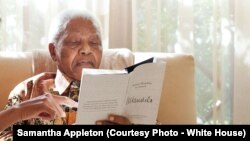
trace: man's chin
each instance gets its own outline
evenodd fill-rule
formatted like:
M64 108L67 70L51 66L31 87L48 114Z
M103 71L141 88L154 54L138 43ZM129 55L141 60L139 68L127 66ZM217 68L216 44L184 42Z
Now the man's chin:
M91 69L95 68L91 65L87 66L81 67L78 67L74 72L75 76L74 74L75 79L80 80L81 80L82 75L81 77L82 74L82 70L85 69Z
M77 75L77 77L76 75L74 79L77 81L81 81L81 75Z
M81 77L82 73L82 69L76 69L78 70L74 70L73 73L74 80L80 81L82 76Z

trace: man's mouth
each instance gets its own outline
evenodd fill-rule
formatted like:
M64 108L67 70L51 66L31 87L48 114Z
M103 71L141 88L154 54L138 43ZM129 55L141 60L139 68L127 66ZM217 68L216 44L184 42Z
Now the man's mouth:
M94 65L92 61L88 61L85 60L77 62L77 66L79 66L85 68L94 68Z

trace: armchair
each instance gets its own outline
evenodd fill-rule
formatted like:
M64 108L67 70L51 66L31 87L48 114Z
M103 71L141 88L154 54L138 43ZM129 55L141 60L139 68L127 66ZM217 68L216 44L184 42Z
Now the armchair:
M194 60L192 56L186 54L164 53L154 53L136 52L132 52L127 49L118 49L104 49L102 60L100 68L111 69L122 69L133 64L153 56L157 58L159 62L160 61L166 61L166 69L163 90L160 103L160 107L158 113L158 121L163 124L195 124L196 122L195 94L194 89ZM11 90L19 83L29 77L42 72L47 71L56 71L56 66L52 61L50 57L48 52L44 50L35 50L37 51L27 52L11 53L11 54L0 52L0 94L0 110L2 110L6 104L8 96Z

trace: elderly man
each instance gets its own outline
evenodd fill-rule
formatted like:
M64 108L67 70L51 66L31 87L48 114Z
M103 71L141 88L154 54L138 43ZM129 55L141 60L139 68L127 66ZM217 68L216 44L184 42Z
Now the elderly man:
M8 106L12 106L36 96L46 93L70 97L70 98L78 102L79 86L82 72L82 68L99 68L102 56L102 50L101 31L99 23L92 15L86 12L68 10L59 14L56 18L52 23L50 30L49 37L49 44L48 46L50 54L53 60L56 64L58 69L57 70L55 78L45 80L43 84L39 88L41 92L37 95L32 95L31 93L33 90L33 82L39 78L36 76L26 80L18 85L11 93L9 97ZM75 122L75 116L76 108L70 108L66 106L62 106L67 116L54 119L55 120L43 120L39 118L23 121L17 124L33 124L37 125L50 124L71 124ZM97 121L97 124L128 124L130 123L128 119L124 117L116 115L109 115L107 119Z

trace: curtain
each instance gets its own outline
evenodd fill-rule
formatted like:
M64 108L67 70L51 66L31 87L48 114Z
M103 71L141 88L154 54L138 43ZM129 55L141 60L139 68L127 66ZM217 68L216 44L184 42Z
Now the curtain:
M49 27L52 20L55 15L59 12L65 9L70 9L70 8L86 10L90 11L96 15L100 21L103 31L103 45L107 48L108 44L109 22L109 0L54 0L7 0L0 0L0 6L1 4L0 13L0 51L25 51L35 49L47 49L47 40Z
M133 49L138 50L163 52L186 53L190 53L194 55L196 67L195 72L196 90L195 88L197 103L197 123L213 124L217 123L222 124L227 123L231 123L231 113L233 85L233 61L231 60L233 56L233 34L232 30L234 25L231 21L230 4L229 0L221 0L217 1L205 0L202 1L198 0L160 0L156 1L152 0L146 0L142 2L139 0L133 2L135 10L133 14L135 21L133 26L136 31L133 37Z
M109 32L109 48L127 48L131 50L132 50L132 4L131 0L110 0L110 22L109 27L110 25Z
M249 124L250 122L250 116L248 108L249 108L250 104L249 105L250 97L250 86L249 88L250 80L250 28L249 9L250 1L248 0L243 0L239 1L235 0L235 34L234 47L235 53L234 62L235 66L234 73L234 95L233 100L233 123L238 124Z
M197 122L204 124L220 124L243 123L250 122L250 116L247 111L246 107L249 107L249 102L250 98L249 93L249 83L250 79L249 75L250 71L250 53L249 40L250 30L248 17L249 9L247 6L250 3L246 0L241 1L227 0L176 0L136 0L132 2L133 35L132 42L134 51L147 51L162 52L185 53L193 54L196 66L195 73L195 87L197 107Z

